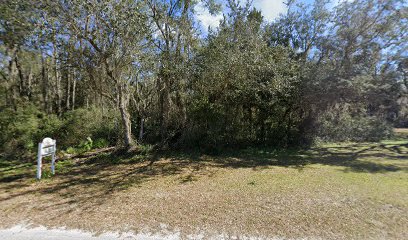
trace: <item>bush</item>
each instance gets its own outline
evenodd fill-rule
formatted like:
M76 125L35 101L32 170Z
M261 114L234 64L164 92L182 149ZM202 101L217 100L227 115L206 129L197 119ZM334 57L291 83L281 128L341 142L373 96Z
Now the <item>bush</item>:
M3 109L0 113L0 128L1 132L0 141L2 153L3 152L7 154L12 153L17 153L32 148L34 144L33 139L35 132L38 127L38 122L36 116L36 109L31 106L23 109L19 109L16 113L11 109Z
M110 146L110 145L109 141L103 138L98 138L100 139L96 139L93 143L93 148L97 149L100 148L104 148Z
M4 155L12 157L25 157L34 158L37 150L37 143L47 136L57 140L57 148L60 150L67 149L67 151L87 151L93 148L105 147L116 144L120 126L113 112L107 111L103 113L100 109L93 108L89 109L79 109L67 112L60 118L52 114L47 115L31 104L26 104L18 107L17 112L13 109L7 108L0 109L0 152ZM91 139L96 139L95 143Z
M362 113L353 113L346 104L345 106L338 106L327 111L321 115L318 121L319 128L318 137L325 141L377 141L391 136L393 132L392 126L384 120L376 116L372 116Z
M112 111L107 111L103 112L99 109L95 108L89 109L79 109L67 112L63 117L64 121L63 127L61 129L59 138L60 139L60 146L64 147L77 146L83 143L89 139L98 139L98 145L102 145L107 146L116 144L118 138L119 128L119 124Z
M83 141L78 145L74 147L68 147L65 151L66 153L71 154L80 154L89 151L94 147L92 139L89 137L84 141Z
M27 104L18 107L17 111L12 109L6 108L0 110L0 128L1 132L0 141L1 147L0 151L4 153L2 154L22 157L28 154L32 155L37 149L37 144L42 138L42 136L46 136L53 137L55 132L57 132L62 122L54 115L45 115L35 106L31 104Z

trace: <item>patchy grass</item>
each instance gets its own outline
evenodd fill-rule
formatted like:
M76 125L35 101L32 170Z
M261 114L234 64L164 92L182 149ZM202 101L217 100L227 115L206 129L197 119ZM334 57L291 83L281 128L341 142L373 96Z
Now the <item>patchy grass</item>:
M402 140L407 140L408 136L408 128L395 128L394 131L394 138Z
M396 128L395 127L394 132L398 134L403 134L405 137L408 136L408 128Z
M179 230L185 237L193 233L200 233L215 238L221 234L228 237L241 236L264 237L349 239L408 239L408 138L402 134L397 140L389 140L378 143L346 143L321 145L304 151L265 149L254 148L212 156L195 153L171 153L151 155L122 155L103 153L95 157L57 162L56 175L39 182L35 180L35 164L0 161L0 222L3 227L25 221L52 227L64 226L100 232L106 231Z

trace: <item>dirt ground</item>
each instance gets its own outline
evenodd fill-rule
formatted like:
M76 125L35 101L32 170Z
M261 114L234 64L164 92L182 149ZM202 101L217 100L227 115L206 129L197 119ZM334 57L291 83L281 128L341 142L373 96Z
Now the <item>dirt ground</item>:
M147 231L152 232L175 231L180 232L180 239L195 236L215 239L222 234L225 238L240 239L245 237L260 238L359 239L408 239L408 139L400 138L379 143L354 143L328 144L303 151L279 151L271 149L249 149L212 156L197 154L170 153L158 155L118 155L114 153L106 153L84 159L71 159L58 162L55 177L45 171L42 181L35 181L35 166L31 163L21 163L6 161L0 162L0 229L28 222L33 226L62 227L102 233L108 231L140 232Z

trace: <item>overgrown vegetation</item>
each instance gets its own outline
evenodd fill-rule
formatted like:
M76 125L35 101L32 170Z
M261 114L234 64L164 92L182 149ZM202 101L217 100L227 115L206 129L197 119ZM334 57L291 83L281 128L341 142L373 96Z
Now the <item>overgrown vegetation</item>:
M241 1L139 0L106 1L86 0L62 1L46 0L4 0L0 6L0 93L1 153L23 156L36 150L37 141L46 136L56 138L60 148L69 152L84 151L92 148L119 145L129 148L140 143L155 145L161 148L196 148L212 151L226 147L260 145L283 147L310 145L316 140L331 141L375 141L390 136L392 126L407 127L407 8L403 0L364 0L342 1L334 7L325 0L317 0L310 4L294 1L287 1L287 12L271 22L265 22L260 11ZM225 14L218 28L202 32L195 16L197 4L215 14L223 10Z
M79 109L70 111L64 114L60 117L54 114L45 114L32 104L27 104L19 108L16 112L6 109L0 114L1 132L3 133L0 137L0 149L6 156L12 154L15 156L25 157L29 153L32 157L37 150L37 143L41 141L44 136L51 137L58 140L57 143L60 149L65 150L69 153L88 151L94 148L100 148L110 146L117 143L120 129L114 115L107 111L103 112L99 109L95 108L91 109Z
M393 136L393 127L384 119L374 116L358 114L353 115L352 110L350 105L345 107L341 107L338 109L330 109L319 117L319 131L318 136L324 141L332 141L336 142L343 141L355 141L359 142L364 141L370 141L375 142Z

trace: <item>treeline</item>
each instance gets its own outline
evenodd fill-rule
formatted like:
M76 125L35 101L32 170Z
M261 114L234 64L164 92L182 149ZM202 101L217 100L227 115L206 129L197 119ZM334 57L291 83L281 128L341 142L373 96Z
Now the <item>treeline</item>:
M311 144L315 140L333 141L350 140L377 140L392 133L391 127L395 125L407 127L408 49L408 10L404 0L366 0L344 1L333 7L329 0L317 0L311 5L291 0L287 1L287 12L271 23L265 22L260 11L252 8L250 2L240 4L237 0L226 0L224 17L217 29L209 29L207 34L203 34L195 17L196 4L204 4L212 14L222 10L221 2L211 0L195 1L189 0L4 0L0 5L0 78L0 142L3 152L20 153L35 150L37 141L46 136L55 137L63 149L91 141L98 146L115 145L129 147L143 143L154 144L161 148L173 148L196 147L207 150L223 147L259 144L287 147Z

